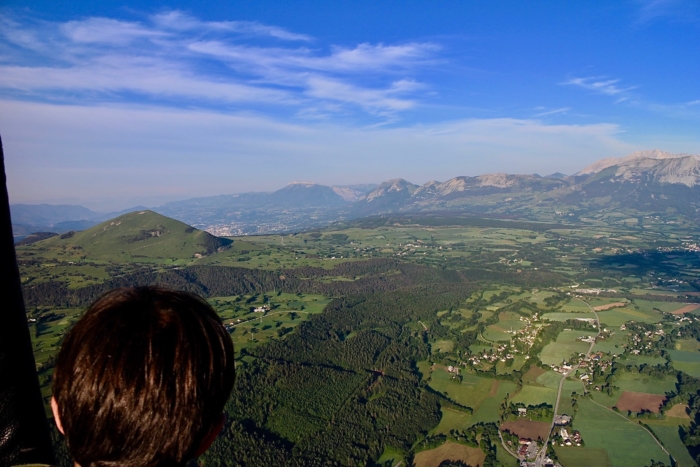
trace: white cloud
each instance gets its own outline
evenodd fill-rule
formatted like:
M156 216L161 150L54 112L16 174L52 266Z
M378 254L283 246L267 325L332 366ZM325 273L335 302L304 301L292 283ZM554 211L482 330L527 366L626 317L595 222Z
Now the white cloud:
M249 21L227 21L209 22L201 21L194 17L186 14L180 11L168 11L163 13L152 16L151 19L155 25L164 29L168 29L180 31L205 30L217 32L231 32L245 35L258 36L267 36L278 39L289 41L312 41L313 37L303 34L293 33L282 28Z
M78 43L94 43L105 44L115 46L123 46L129 44L136 39L165 37L166 33L147 28L138 23L115 20L107 18L90 18L86 20L76 21L70 21L62 24L60 28L71 41Z
M547 111L540 112L534 115L534 117L540 117L565 113L567 113L570 109L571 111L570 107L562 107L564 108L560 108ZM545 108L541 107L540 107L535 109L536 110L542 110Z
M637 88L637 86L632 86L622 87L618 86L620 79L606 79L603 77L588 77L584 78L572 78L567 81L560 83L562 85L572 85L584 88L601 94L613 96L630 91Z
M54 23L0 14L0 25L4 25L5 40L21 49L6 48L0 68L0 90L25 98L77 103L86 102L137 102L143 98L166 99L174 105L202 105L207 107L245 103L248 110L257 111L259 105L278 103L294 107L294 113L311 115L317 109L344 114L360 111L360 116L377 116L393 120L396 114L416 106L425 87L409 75L413 70L438 62L439 46L430 43L386 44L361 43L354 47L331 46L328 50L290 45L290 42L313 42L311 37L255 22L239 21L206 22L179 11L167 11L140 22L96 17L62 23ZM26 48L34 51L39 57L27 61ZM272 46L269 39L279 39Z

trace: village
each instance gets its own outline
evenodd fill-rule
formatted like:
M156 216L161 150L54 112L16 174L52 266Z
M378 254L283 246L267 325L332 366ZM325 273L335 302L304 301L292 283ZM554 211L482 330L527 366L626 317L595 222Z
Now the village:
M534 324L534 321L538 321L538 315L536 312L531 318L525 317L518 318L525 323L525 327L517 330L505 331L514 336L509 343L503 343L474 355L470 356L468 363L462 363L477 369L481 364L494 364L499 362L512 362L517 354L523 355L524 360L530 359L529 351L532 347L542 324Z

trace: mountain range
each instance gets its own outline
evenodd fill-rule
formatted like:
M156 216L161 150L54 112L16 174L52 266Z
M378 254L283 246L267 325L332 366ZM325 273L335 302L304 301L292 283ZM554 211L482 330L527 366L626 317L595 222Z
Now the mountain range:
M636 152L625 157L602 159L569 176L559 173L546 176L498 173L475 176L459 176L443 182L433 181L420 185L401 179L389 180L378 185L327 186L309 182L295 182L272 193L247 193L197 198L167 203L152 210L217 235L246 235L301 230L360 217L393 213L435 210L458 210L479 214L498 215L544 221L566 218L603 220L622 216L655 216L672 217L677 221L700 223L700 155L674 154L658 150ZM23 237L31 232L81 230L123 213L96 213L81 206L13 205L11 209L16 237ZM145 209L138 207L123 212Z

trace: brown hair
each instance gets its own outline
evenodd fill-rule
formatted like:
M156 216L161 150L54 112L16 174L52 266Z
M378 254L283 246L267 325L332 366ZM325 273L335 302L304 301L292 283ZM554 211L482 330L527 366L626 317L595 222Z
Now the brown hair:
M234 383L234 358L232 341L215 311L202 299L192 294L151 287L116 289L104 295L91 305L68 334L58 355L53 382L53 393L58 405L59 415L70 453L81 467L106 466L140 467L157 466L181 466L193 457L200 444L219 420Z

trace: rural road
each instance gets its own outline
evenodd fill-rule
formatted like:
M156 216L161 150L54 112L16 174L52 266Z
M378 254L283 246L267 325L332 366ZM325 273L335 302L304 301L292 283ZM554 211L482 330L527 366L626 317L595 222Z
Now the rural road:
M563 385L569 375L574 374L579 367L579 363L571 368L568 372L564 373L560 381L555 404L553 417L548 436L541 450L535 458L535 466L538 467L544 465L544 459L546 455L548 443L555 425L554 421L557 415ZM597 339L600 335L601 331L601 327L599 317L595 310L591 307L589 303L583 300L576 298L581 302L585 303L594 314L596 318L598 332L595 340L591 343L587 352L586 353L586 359L590 356ZM584 387L584 393L585 391L585 385Z
M498 431L499 437L503 447L509 454L517 459L519 459L519 458L516 454L512 452L508 446L506 444L502 436L500 429Z

